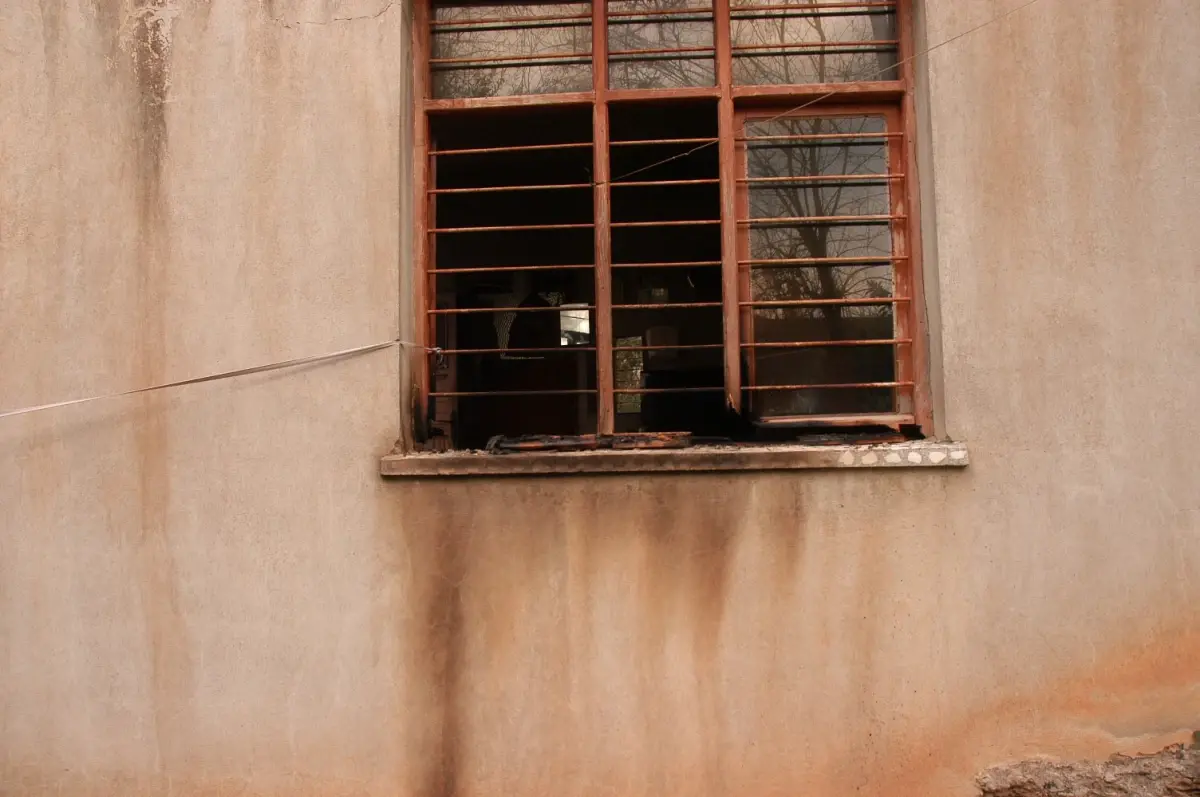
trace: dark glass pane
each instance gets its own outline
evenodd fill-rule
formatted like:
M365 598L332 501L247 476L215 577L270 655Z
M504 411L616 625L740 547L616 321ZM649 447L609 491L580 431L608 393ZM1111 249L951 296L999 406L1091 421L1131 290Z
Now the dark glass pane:
M754 267L751 271L751 296L754 301L786 301L839 298L861 300L892 297L894 284L891 264L865 264L861 265L818 266Z
M828 258L835 257L875 258L891 256L891 234L886 224L873 224L847 225L806 225L757 227L750 230L751 257L755 259Z
M748 177L797 177L843 175L878 175L887 173L886 119L878 116L847 116L843 117L804 117L748 122L745 127L748 161Z
M777 10L755 9L755 3L734 3L731 32L734 49L733 77L736 84L794 84L896 79L896 22L891 9L830 7L822 8L823 3L793 2L794 9Z
M752 355L756 385L835 385L894 382L896 377L894 345L833 345L796 348L755 348ZM754 311L754 334L757 342L886 341L893 337L893 314L891 305L876 306L781 308L759 308ZM895 388L817 388L813 389L778 391L756 391L755 403L765 416L825 414L885 413L894 411Z
M435 97L477 97L586 91L591 89L591 32L588 3L534 5L435 6L432 43L433 73L433 92Z
M751 122L746 125L747 176L768 181L749 184L751 219L784 219L850 217L845 221L826 223L787 222L761 222L750 227L751 256L755 259L850 257L885 257L891 255L891 234L889 222L855 217L890 215L890 184L888 180L888 150L885 119L874 116L810 117Z
M753 314L754 339L757 343L868 340L890 340L894 337L893 304L840 306L756 308ZM816 381L789 379L788 383Z
M789 391L759 391L755 399L763 417L784 417L793 416L826 415L888 414L895 411L897 390L893 388L863 388L849 389L826 388L817 390Z

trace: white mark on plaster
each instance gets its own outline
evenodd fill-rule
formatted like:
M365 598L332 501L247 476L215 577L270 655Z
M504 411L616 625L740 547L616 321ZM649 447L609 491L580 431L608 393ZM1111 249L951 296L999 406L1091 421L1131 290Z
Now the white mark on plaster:
M885 460L888 464L897 464L901 462L901 456L897 453L893 452L886 455Z
M910 463L915 464L920 464L922 461L922 457L919 452L913 451L908 454L907 458Z
M939 464L947 458L947 454L942 451L935 451L930 453L929 457L931 464Z
M855 460L853 452L847 451L840 456L839 463L844 466L852 466Z
M861 465L875 465L878 461L878 457L873 451L864 455L861 460Z
M967 452L963 450L957 450L950 453L951 460L956 460L960 461L967 458Z

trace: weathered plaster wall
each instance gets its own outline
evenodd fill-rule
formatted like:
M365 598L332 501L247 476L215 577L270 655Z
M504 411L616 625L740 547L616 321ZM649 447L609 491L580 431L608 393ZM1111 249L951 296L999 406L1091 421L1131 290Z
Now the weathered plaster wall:
M375 467L399 429L397 357L391 354L0 422L0 793L240 795L483 794L962 795L983 767L1036 752L1084 757L1156 749L1200 726L1200 433L1200 295L1194 131L1200 112L1199 6L1189 0L1044 0L1010 18L930 56L932 180L947 430L972 446L968 470L381 483ZM0 408L109 390L388 339L397 330L405 191L403 9L384 2L13 0L0 7ZM1013 0L927 0L925 39L934 44L1018 4Z
M383 561L380 543L399 528L402 508L377 475L377 459L396 438L398 357L387 351L338 363L7 420L0 429L0 794L304 794L395 793L402 769L404 652L391 628L404 621L406 579L396 564ZM397 329L401 108L406 102L402 8L382 2L259 2L255 0L5 0L0 15L0 408L128 388L392 339Z

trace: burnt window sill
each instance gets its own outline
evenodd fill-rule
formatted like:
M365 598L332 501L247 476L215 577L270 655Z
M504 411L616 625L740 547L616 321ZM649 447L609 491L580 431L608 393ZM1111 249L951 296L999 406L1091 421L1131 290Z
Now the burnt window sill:
M966 446L961 443L920 441L882 444L815 445L703 446L670 450L612 450L499 454L468 452L389 454L381 459L381 474L386 477L412 478L630 473L773 471L827 469L960 468L970 464Z

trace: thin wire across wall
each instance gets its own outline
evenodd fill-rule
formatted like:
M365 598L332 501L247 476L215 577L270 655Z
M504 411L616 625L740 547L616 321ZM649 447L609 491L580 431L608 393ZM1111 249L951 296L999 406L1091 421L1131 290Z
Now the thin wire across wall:
M866 80L895 70L900 66L924 56L1013 15L1035 4L1041 0L1029 0L1025 3L951 37L875 72L868 73L861 79ZM714 145L718 142L714 141L701 144L685 151L604 181L594 182L594 187L615 183L626 178L688 156ZM764 120L755 119L756 123L769 123L788 116L842 93L842 89L838 88L808 100L803 103ZM738 135L744 135L744 126Z
M0 419L97 401L130 396L172 388L198 384L330 361L387 349L398 346L423 349L428 353L440 353L440 348L425 346L398 339L346 349L326 354L298 358L198 377L190 378L113 393L91 396L20 408L0 413Z

